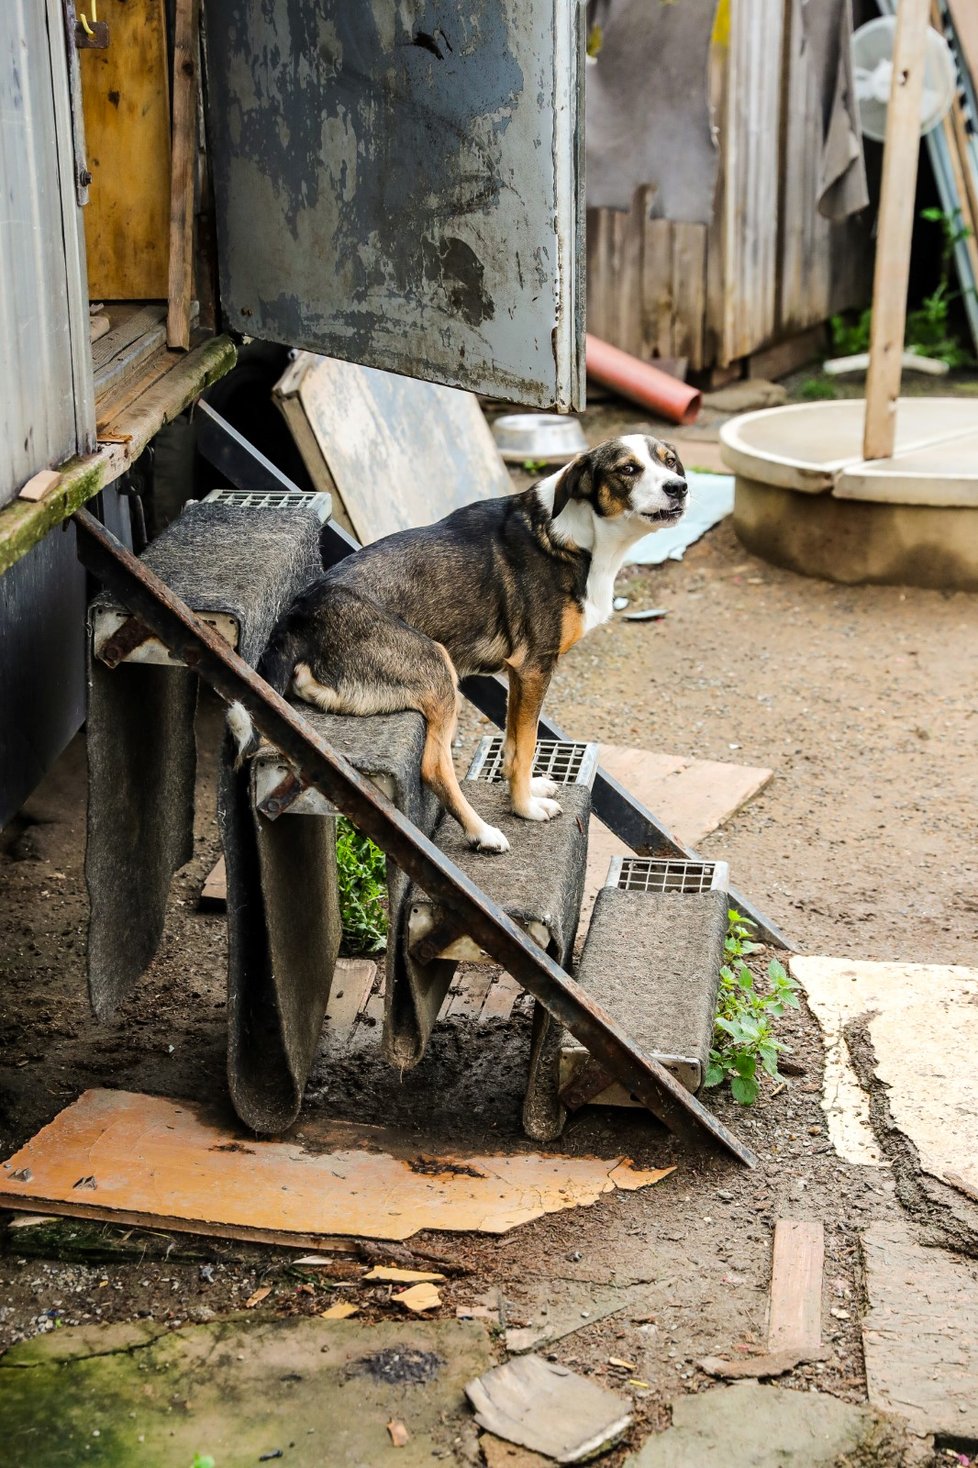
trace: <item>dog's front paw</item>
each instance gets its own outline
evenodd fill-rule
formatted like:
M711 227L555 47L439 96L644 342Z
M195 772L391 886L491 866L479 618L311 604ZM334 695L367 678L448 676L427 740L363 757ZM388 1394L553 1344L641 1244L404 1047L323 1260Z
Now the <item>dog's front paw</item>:
M533 797L522 806L513 806L514 814L526 820L538 822L546 822L556 818L563 812L561 806L554 800Z
M558 793L560 788L556 782L546 777L532 777L530 781L530 790L531 796L541 799L547 799L555 797Z
M470 833L468 837L470 844L474 849L487 854L500 854L510 850L510 843L501 830L486 824L474 833Z

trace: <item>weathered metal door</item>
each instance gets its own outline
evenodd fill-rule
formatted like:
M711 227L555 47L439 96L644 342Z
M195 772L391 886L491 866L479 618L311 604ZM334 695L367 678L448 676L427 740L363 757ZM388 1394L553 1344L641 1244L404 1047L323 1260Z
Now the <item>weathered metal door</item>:
M243 333L530 405L580 407L583 395L583 304L579 257L583 249L581 0L276 0L206 0L208 131L216 198L222 303L227 321Z

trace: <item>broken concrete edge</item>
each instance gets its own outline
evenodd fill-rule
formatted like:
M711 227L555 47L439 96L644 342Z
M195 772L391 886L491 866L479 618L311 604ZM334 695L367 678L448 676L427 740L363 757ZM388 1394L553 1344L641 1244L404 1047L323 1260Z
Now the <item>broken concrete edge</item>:
M968 1195L922 1168L917 1147L896 1125L891 1114L887 1085L878 1077L876 1055L871 1036L869 1016L863 1016L846 1022L842 1031L853 1069L867 1098L873 1132L892 1170L898 1200L924 1231L927 1242L978 1259L978 1207Z

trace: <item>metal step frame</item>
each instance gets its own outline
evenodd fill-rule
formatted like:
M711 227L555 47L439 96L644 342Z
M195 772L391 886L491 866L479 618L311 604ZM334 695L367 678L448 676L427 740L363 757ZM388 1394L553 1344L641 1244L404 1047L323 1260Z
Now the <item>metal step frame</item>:
M592 812L639 856L659 857L672 856L695 862L704 860L694 849L685 846L611 775L599 766L592 787ZM198 447L202 455L238 487L252 492L296 490L296 485L205 402L199 402L196 411L200 424ZM506 684L498 677L472 677L460 684L464 695L500 729L505 728ZM733 887L728 890L732 905L756 926L758 940L789 951L795 951L795 944L750 899ZM323 528L323 564L332 565L359 549L358 543L331 520ZM543 715L539 723L538 739L569 742L562 728Z
M468 932L589 1051L592 1056L678 1135L693 1144L705 1135L749 1167L757 1165L757 1155L693 1097L664 1068L640 1049L612 1016L591 1001L585 992L347 761L315 734L304 720L145 566L116 540L87 510L74 515L79 555L85 567L166 645L227 701L241 701L260 731L293 761L303 780L322 792L433 898L453 907Z

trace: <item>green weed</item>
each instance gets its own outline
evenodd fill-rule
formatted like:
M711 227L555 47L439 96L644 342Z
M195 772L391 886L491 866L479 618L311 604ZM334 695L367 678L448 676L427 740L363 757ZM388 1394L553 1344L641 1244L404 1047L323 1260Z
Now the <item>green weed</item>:
M529 474L537 474L543 471L547 466L547 461L528 459L522 462L522 469Z
M385 947L387 938L387 903L386 860L383 852L343 816L337 817L337 861L343 936L341 951L347 956L373 953Z
M905 350L946 362L952 370L972 365L973 358L953 334L949 320L950 308L962 293L952 291L950 283L954 252L958 244L970 236L972 230L962 223L959 211L950 216L938 207L928 207L920 212L920 219L941 227L942 243L939 280L935 289L906 315ZM839 355L854 355L866 352L869 348L871 327L871 311L866 309L853 322L840 315L833 316L830 321L833 350Z
M777 1056L788 1048L774 1034L772 1023L788 1008L799 1008L797 984L776 958L769 963L767 971L768 991L762 993L745 959L762 947L751 938L756 925L733 909L729 909L725 951L728 960L720 970L720 986L712 1047L705 1082L706 1087L717 1086L729 1077L732 1097L747 1106L756 1100L760 1089L758 1067L774 1079L778 1076Z
M832 382L823 377L809 378L801 385L800 395L805 401L832 400L838 398L838 390Z

